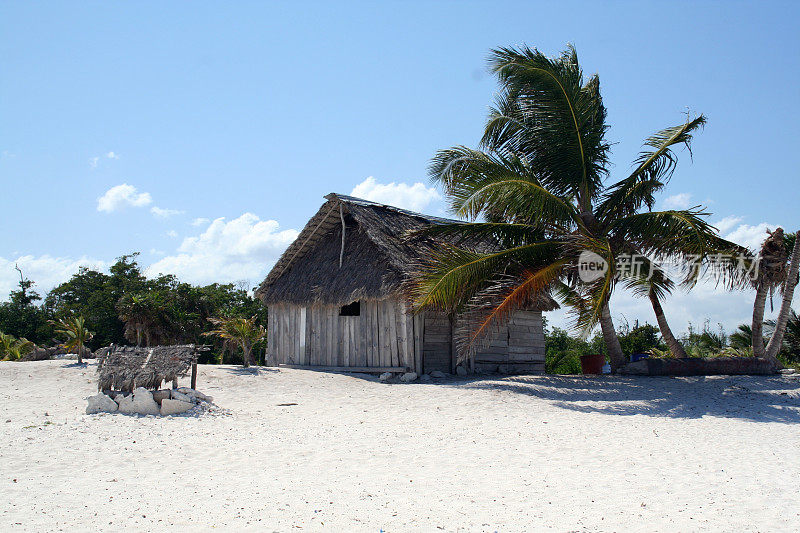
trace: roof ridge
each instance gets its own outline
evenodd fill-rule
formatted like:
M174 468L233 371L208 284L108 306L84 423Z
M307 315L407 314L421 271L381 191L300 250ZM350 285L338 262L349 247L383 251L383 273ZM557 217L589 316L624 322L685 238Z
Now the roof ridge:
M391 205L377 202L339 193L332 192L324 196L325 199L330 200L335 198L345 203L353 204L368 207L378 207L385 208L403 214L427 220L445 223L451 223L455 222L460 223L464 222L463 220L453 219L421 213Z

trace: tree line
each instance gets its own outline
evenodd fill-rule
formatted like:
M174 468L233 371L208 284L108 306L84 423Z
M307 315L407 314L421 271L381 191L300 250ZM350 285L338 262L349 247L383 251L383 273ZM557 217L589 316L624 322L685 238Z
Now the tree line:
M21 270L17 288L10 293L7 301L0 303L0 331L7 337L26 340L39 346L60 345L64 338L56 332L64 330L63 321L81 317L92 334L85 346L92 350L112 344L131 344L145 346L164 344L212 344L212 351L203 353L204 362L242 362L242 356L235 344L217 335L207 335L219 330L220 324L209 319L231 317L245 318L255 323L266 324L267 310L244 286L214 283L202 287L183 282L173 275L163 275L150 279L145 276L138 262L138 252L119 257L106 273L83 267L67 281L55 287L43 297L35 290L34 282L26 278ZM250 349L257 358L263 356L263 346L257 342Z

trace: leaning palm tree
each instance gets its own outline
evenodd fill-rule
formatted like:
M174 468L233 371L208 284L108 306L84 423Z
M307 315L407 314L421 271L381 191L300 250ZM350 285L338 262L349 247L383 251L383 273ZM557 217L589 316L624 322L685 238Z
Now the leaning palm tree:
M618 282L644 297L654 293L653 305L671 291L673 284L654 259L677 261L690 266L682 276L682 283L690 288L698 279L711 254L719 255L729 267L741 248L720 238L700 206L683 210L652 211L656 195L670 179L677 163L676 146L690 147L693 134L707 122L701 115L648 137L630 175L608 186L610 144L606 139L606 115L596 74L585 80L573 47L554 60L533 49L494 49L489 64L503 86L495 108L491 110L479 150L459 146L436 153L430 168L431 178L442 187L456 216L481 222L441 224L425 232L432 235L448 235L454 244L436 252L420 267L413 290L417 308L433 307L479 317L471 328L470 341L462 344L462 355L508 314L545 290L551 290L571 308L576 327L587 332L599 323L614 370L626 362L612 321L609 300ZM599 277L582 281L579 268L587 252L606 265ZM483 251L469 245L489 235L499 244L496 250ZM658 305L659 325L667 323Z
M248 319L237 317L211 318L208 319L216 328L203 334L207 336L215 336L226 341L230 341L239 345L243 352L243 367L248 368L251 363L251 354L254 345L266 336L266 329L261 325L256 324L256 315Z
M774 231L768 232L768 236L763 242L758 255L758 269L752 281L756 294L751 325L753 354L757 357L765 357L765 343L763 334L764 314L767 299L772 292L786 280L788 273L784 230L779 227Z
M774 331L765 350L766 359L777 362L777 357L783 345L783 340L787 325L792 316L791 304L794 294L794 290L798 282L798 273L800 270L800 240L795 232L792 252L788 263L786 276L781 288L783 296L780 310L775 325Z
M56 328L55 333L63 336L66 340L62 343L62 347L69 351L75 351L77 355L77 360L78 364L82 364L82 355L85 348L85 344L93 337L93 333L89 331L85 326L85 319L81 316L76 317L66 318L50 322Z
M661 300L663 293L671 290L674 285L674 283L663 275L663 271L659 270L662 274L660 282L651 284L647 294L654 312L658 326L663 338L669 349L671 357L682 358L688 357L684 348L672 332L661 304Z

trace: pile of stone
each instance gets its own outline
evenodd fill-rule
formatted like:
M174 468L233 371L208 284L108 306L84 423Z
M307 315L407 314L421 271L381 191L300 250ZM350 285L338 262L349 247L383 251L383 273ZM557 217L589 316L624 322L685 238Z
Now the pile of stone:
M423 382L427 382L431 380L431 378L440 379L447 377L447 375L440 371L433 371L428 374L423 374L420 376L415 372L397 373L397 379L401 382L406 383L410 383L418 379ZM391 372L385 372L379 375L379 380L382 382L393 382L396 375Z
M51 347L41 347L36 344L31 351L20 359L20 361L36 361L54 359L77 359L77 354L73 353L66 353L63 347L59 345ZM94 359L101 353L105 353L109 348L100 348L94 352L85 346L82 352L82 359Z
M107 391L88 397L87 414L108 413L118 413L145 415L159 415L164 416L184 413L203 403L211 404L212 398L196 390L184 387L176 389L166 389L151 391L139 386L132 393L111 391Z

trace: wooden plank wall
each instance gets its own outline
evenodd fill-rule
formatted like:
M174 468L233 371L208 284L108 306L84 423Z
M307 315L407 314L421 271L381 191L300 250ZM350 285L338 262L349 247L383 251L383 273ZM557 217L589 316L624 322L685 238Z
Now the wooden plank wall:
M361 301L361 314L357 317L339 317L340 306L325 306L305 307L286 305L272 305L269 310L268 352L275 363L295 365L341 367L403 367L419 373L437 370L448 372L453 371L451 358L452 338L451 325L447 316L428 313L415 316L407 312L403 304L395 300ZM479 350L475 358L475 369L484 371L510 373L544 373L545 351L541 312L519 310L510 320L508 325L492 338L488 346Z
M544 373L545 348L542 319L542 313L537 311L517 311L510 319L508 325L493 338L487 348L483 349L476 354L476 368L480 370L505 373Z
M387 299L378 301L361 301L360 316L339 316L340 306L322 306L304 307L286 304L269 306L268 350L277 364L340 367L404 367L410 370L416 370L422 357L422 320L408 312L404 304L396 300Z

